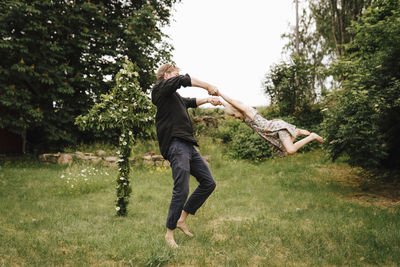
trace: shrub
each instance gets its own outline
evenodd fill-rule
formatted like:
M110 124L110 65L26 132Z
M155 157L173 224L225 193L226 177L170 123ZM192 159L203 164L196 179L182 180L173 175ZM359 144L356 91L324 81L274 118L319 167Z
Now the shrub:
M353 41L347 49L347 55L336 64L335 71L346 79L342 82L344 88L332 94L328 103L324 125L327 135L326 145L333 160L343 155L349 157L349 163L370 170L388 170L399 169L400 163L400 144L398 136L400 136L400 50L400 2L393 0L388 1L376 1L371 8L366 11L360 21L354 24L351 29L355 34Z
M261 160L268 158L272 156L272 150L264 140L256 133L250 128L239 120L228 118L221 124L218 130L219 136L223 142L227 144L228 148L228 155L234 158L238 159Z

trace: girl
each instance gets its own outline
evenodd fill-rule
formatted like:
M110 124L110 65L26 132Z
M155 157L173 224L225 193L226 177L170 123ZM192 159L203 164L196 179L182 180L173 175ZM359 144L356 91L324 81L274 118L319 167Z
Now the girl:
M268 120L264 118L253 108L244 104L237 100L232 99L221 92L217 90L216 94L221 97L227 102L221 103L224 105L226 114L241 120L245 123L261 136L265 140L269 142L272 146L273 151L277 153L280 157L284 157L288 154L293 154L302 147L311 141L315 140L322 144L323 138L315 133L310 133L309 131L297 128L293 125L279 119ZM292 142L299 136L308 136L295 143Z

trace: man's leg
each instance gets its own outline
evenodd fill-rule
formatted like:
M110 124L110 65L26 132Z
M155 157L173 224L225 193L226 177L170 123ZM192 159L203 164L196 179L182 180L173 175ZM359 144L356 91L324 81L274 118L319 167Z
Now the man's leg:
M186 219L189 214L189 213L183 210L182 211L181 215L177 223L177 228L181 230L183 233L189 237L193 237L193 235L188 229L186 225Z
M185 203L188 196L189 190L190 164L190 150L185 142L175 141L171 143L170 150L169 159L171 166L173 179L174 181L174 186L166 224L167 232L165 237L168 244L172 247L178 247L174 240L173 233L177 225L177 222L181 215L183 207Z
M184 207L184 212L194 215L196 213L197 209L201 207L202 205L214 190L216 186L216 184L207 164L198 151L193 148L192 159L190 165L190 173L196 178L199 183L198 187L195 190L189 198Z

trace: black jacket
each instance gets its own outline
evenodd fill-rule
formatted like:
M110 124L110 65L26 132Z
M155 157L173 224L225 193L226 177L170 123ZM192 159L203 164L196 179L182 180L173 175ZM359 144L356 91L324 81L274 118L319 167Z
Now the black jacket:
M193 130L187 109L197 107L195 98L185 98L180 96L176 91L178 89L183 86L184 87L191 86L191 77L187 74L185 75L181 75L164 80L161 81L154 85L152 92L152 102L157 106L156 121L156 129L160 150L163 157L167 158L168 149L172 138L176 137L187 141L195 145L198 145L193 135Z

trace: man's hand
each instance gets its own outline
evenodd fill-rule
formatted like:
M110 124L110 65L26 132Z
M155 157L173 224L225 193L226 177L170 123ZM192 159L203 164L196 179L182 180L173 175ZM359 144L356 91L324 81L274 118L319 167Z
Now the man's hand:
M208 86L207 90L209 95L217 96L218 94L218 90L216 86L211 85L209 86Z
M218 98L220 97L210 97L209 99L208 97L208 102L215 106L220 105L222 105L222 103L220 99Z

